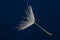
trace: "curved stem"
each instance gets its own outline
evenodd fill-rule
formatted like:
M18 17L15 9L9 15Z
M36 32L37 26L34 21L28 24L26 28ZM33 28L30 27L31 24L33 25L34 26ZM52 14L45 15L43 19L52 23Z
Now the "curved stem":
M53 34L45 30L45 29L35 22L35 26L36 25L46 33L51 36L53 35Z

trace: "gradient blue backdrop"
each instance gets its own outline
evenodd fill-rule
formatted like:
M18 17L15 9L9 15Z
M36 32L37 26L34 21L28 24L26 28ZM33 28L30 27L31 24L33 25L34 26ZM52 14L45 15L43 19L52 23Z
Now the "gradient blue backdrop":
M59 2L56 1L58 0L28 0L30 1L24 0L0 0L0 5L1 3L0 8L1 8L0 11L1 9L0 14L0 40L59 40L60 38L59 39L60 35L60 6ZM15 30L14 27L16 27L20 22L22 18L19 16L26 16L25 11L23 10L25 10L27 6L27 1L32 7L34 12L35 18L37 23L39 24L47 30L53 33L53 36L49 36L42 31L42 30L38 28L35 24L26 29L27 30L21 31Z

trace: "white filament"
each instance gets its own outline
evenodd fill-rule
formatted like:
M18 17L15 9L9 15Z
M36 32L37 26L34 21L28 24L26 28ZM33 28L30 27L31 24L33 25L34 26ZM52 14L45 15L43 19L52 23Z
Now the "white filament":
M26 11L26 14L28 16L24 18L28 20L26 21L21 21L21 22L17 28L20 30L23 30L27 28L36 22L35 21L35 20L33 12L31 7L30 5Z

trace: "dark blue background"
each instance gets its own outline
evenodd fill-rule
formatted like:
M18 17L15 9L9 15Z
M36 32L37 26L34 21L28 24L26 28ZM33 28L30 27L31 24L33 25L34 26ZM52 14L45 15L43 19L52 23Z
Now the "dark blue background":
M24 0L0 0L0 5L1 3L0 8L0 40L59 40L60 38L59 39L60 35L60 6L59 1L55 0L28 0L30 1ZM19 23L21 20L20 16L26 16L25 11L23 10L25 10L27 6L27 1L32 7L34 12L35 18L37 23L39 24L47 30L53 33L53 36L49 36L42 31L42 30L38 28L35 24L26 29L27 30L21 31L15 30L14 27L16 27Z

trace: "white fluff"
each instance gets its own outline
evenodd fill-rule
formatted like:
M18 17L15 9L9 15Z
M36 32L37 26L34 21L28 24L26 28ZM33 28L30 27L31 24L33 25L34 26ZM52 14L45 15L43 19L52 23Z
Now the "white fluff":
M27 17L24 18L28 20L26 21L21 21L21 22L17 28L20 30L23 30L27 28L33 24L34 24L35 20L34 15L32 9L31 5L30 7L29 5L26 11L26 13Z

